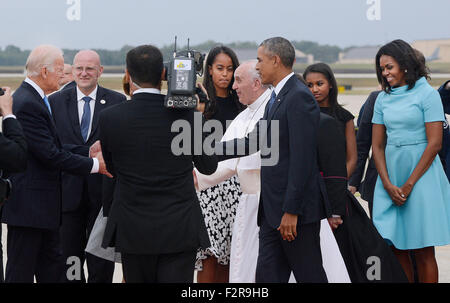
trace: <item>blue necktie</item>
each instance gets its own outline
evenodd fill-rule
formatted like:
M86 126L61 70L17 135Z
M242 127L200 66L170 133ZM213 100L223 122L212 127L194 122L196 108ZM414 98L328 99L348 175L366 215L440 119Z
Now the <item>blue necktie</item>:
M274 90L271 95L271 97L269 101L267 107L268 105L268 109L267 114L269 114L273 104L274 104L274 103L276 99L276 94Z
M89 103L92 100L91 97L87 96L82 98L85 102L84 108L83 109L83 113L81 121L81 133L84 140L86 142L88 138L88 132L90 124L91 116L91 111Z
M52 113L51 109L47 96L44 96L43 100L48 109L50 113L51 115Z

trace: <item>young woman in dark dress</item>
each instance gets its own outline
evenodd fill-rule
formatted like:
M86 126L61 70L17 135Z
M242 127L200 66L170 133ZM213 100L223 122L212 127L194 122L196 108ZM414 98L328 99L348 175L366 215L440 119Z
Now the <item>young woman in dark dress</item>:
M211 244L210 248L198 251L196 265L197 273L197 281L201 283L206 282L224 283L228 282L232 225L241 192L238 180L235 176L217 185L197 193L203 213ZM234 72L239 65L237 57L230 48L223 46L217 46L210 50L206 62L205 73L203 81L203 87L206 91L209 100L203 108L203 114L206 120L218 120L224 133L229 123L244 109L232 87L234 82Z
M329 115L336 119L343 134L345 134L346 146L346 158L347 178L349 178L353 172L356 166L357 159L356 138L355 134L354 117L351 113L338 104L337 99L338 91L337 82L331 69L326 63L317 63L307 67L303 75L303 77L314 96L319 104L321 112Z

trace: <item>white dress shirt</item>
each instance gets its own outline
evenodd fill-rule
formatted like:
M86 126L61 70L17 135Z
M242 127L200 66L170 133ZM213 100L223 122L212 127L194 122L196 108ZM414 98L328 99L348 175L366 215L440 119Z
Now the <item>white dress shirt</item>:
M31 85L38 93L41 97L43 100L45 96L45 95L44 91L32 80L30 78L26 77L27 78L23 81Z
M89 102L89 106L91 109L91 118L89 123L89 127L87 136L88 138L91 133L92 127L92 121L94 117L95 101L96 97L97 99L97 94L98 84L93 91L87 96L81 92L77 85L77 99L78 115L78 119L80 123L80 127L81 125L81 119L83 116L84 107L85 101L82 99L85 97L91 97L91 101ZM97 158L93 158L94 162L94 164L92 167L91 174L94 174L98 172L99 168L99 166Z
M89 138L92 128L92 124L95 106L96 98L97 94L98 86L88 95L89 98L90 96L91 100L89 103L91 116L90 117L90 122L87 137ZM81 92L77 85L77 100L78 114L80 126L81 126L81 122L84 110L85 103L86 102L82 99L87 96Z
M85 102L82 98L87 96L77 87L77 102L78 114L80 126L81 126L81 122L84 109ZM90 134L92 129L92 124L95 106L96 98L98 87L98 85L88 96L92 99L89 103L90 108L91 112L90 123L87 136L89 137ZM91 173L97 173L99 170L99 163L97 158L93 158L94 162L93 167L91 171Z
M148 93L157 94L161 94L161 91L155 88L140 88L136 90L133 93L133 95L140 93Z

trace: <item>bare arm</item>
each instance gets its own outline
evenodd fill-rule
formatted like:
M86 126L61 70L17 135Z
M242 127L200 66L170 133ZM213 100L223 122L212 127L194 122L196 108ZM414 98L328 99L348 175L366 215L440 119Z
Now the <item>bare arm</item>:
M407 198L416 183L423 175L428 169L431 165L442 146L442 121L433 122L425 123L426 131L427 138L428 142L427 146L422 155L418 163L410 176L401 189L405 196Z
M406 198L400 188L392 184L389 178L386 165L385 151L386 133L386 129L384 125L380 124L373 124L372 142L372 146L373 158L375 162L376 168L384 187L390 196L393 202L397 205L402 205L406 202Z
M201 173L196 169L194 167L194 174L197 179L197 187L199 188L195 188L199 191L204 190L211 187L216 185L230 178L236 174L236 170L229 169L229 168L223 165L223 162L219 162L218 166L216 170L213 174L209 175L205 175Z
M357 161L357 148L355 132L354 121L353 119L346 123L345 135L346 137L346 157L347 173L347 177L350 178L350 177L353 173L356 167Z

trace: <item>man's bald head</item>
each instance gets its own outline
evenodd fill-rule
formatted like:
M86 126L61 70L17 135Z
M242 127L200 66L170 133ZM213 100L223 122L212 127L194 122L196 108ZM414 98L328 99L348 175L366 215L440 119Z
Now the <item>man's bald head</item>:
M91 61L100 67L101 66L100 57L97 52L96 52L92 50L81 50L76 54L74 58L73 63L75 65L77 61L82 61L87 60Z
M74 78L80 90L86 95L88 95L96 88L98 83L98 79L101 75L103 71L100 61L100 56L95 51L91 50L81 50L75 55L73 63L73 72Z

